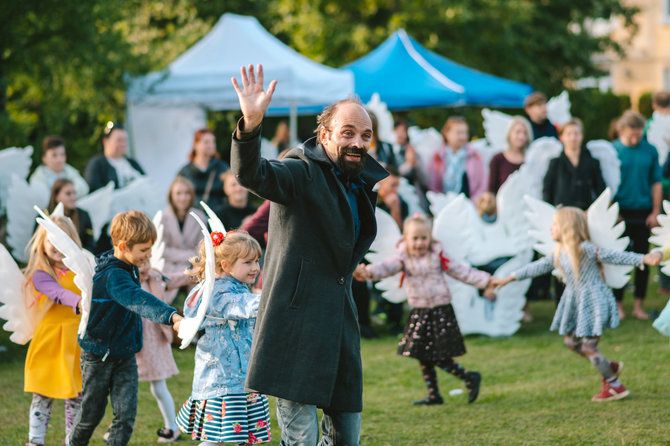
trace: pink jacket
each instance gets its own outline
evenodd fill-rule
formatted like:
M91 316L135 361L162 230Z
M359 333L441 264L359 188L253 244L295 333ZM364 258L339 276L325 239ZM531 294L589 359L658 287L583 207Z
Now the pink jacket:
M473 202L480 195L487 190L488 182L483 161L477 151L470 145L466 143L466 164L465 169L468 180L469 190L469 197ZM444 192L443 187L443 177L446 170L446 161L445 152L448 148L446 144L433 154L429 168L429 176L428 189L437 192Z
M393 275L399 272L404 272L404 282L408 296L408 303L415 308L430 308L451 303L451 294L443 274L445 272L456 279L481 289L485 288L490 278L490 274L449 260L448 256L443 250L441 244L434 242L428 254L419 258L414 258L407 255L406 242L402 241L398 244L398 254L391 259L381 262L369 265L366 268L372 280L376 280Z

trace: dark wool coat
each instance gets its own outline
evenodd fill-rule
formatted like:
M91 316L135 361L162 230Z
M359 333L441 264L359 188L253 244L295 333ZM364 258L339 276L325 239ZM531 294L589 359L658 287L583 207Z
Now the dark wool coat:
M352 273L370 246L376 234L374 211L377 194L371 190L374 184L389 174L368 154L361 177L366 185L359 198L360 237L355 241L353 217L343 186L323 148L312 138L303 146L290 151L282 161L268 161L260 157L260 140L258 128L248 140L240 141L233 135L231 154L231 167L239 182L257 195L272 201L270 213L268 243L264 266L262 298L256 324L246 384L249 389L304 404L311 404L335 411L362 412L362 371L357 314L351 291Z
M574 167L563 151L558 157L551 160L543 181L543 200L552 205L573 206L586 210L604 190L606 186L602 176L599 161L591 156L588 149L583 148L580 153L578 165Z

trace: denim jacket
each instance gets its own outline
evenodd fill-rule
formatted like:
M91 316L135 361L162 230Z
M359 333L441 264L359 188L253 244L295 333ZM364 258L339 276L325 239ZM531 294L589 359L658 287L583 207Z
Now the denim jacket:
M196 400L203 400L226 395L245 393L244 386L250 354L256 316L261 296L251 293L247 285L228 275L216 279L208 310L200 328L205 330L204 335L199 339L196 350L193 384L191 397ZM185 307L185 317L192 317L196 314L200 300L191 307ZM200 290L202 282L191 291L189 298Z
M109 250L96 258L96 266L93 282L91 308L85 333L78 340L80 346L85 351L101 356L123 357L133 355L142 349L142 329L141 316L161 324L170 324L172 316L177 311L150 294L142 290L140 285L138 268L113 256L113 251Z

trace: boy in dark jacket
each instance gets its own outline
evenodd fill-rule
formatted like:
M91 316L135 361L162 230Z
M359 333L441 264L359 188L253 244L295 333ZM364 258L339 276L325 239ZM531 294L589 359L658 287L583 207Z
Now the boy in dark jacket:
M114 415L106 445L126 445L131 437L137 409L138 376L135 355L142 347L142 329L141 316L161 324L172 324L176 332L182 318L175 309L140 288L138 266L150 257L152 246L156 238L156 230L150 219L140 211L133 210L115 215L111 225L111 236L114 248L98 257L93 282L91 308L85 333L77 339L82 349L81 361L83 384L82 408L75 422L68 444L72 446L87 445L93 432L103 417L109 394Z

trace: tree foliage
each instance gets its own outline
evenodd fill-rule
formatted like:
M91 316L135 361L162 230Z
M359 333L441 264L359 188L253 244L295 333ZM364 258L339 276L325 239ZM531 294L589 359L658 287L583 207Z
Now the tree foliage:
M421 2L406 0L199 0L118 0L114 2L99 0L23 0L5 2L0 18L0 146L37 144L47 134L59 133L66 138L71 161L80 168L97 148L101 129L107 120L122 121L125 107L125 74L140 74L162 68L209 31L221 14L231 12L256 16L266 28L296 50L315 60L331 66L340 66L363 56L382 42L395 30L402 28L428 48L455 61L493 74L528 83L550 94L556 93L573 79L598 74L590 56L599 51L622 51L621 47L606 36L595 36L587 30L592 19L617 17L627 29L634 31L633 17L637 9L622 5L618 0L428 0Z

